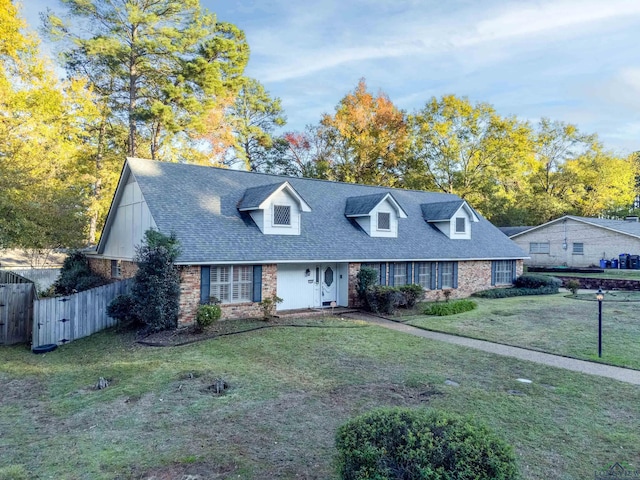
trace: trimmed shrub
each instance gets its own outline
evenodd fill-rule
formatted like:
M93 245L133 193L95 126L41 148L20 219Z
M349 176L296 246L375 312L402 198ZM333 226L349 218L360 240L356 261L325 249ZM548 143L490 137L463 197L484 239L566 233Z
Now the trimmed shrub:
M367 303L371 311L384 314L393 314L399 306L406 303L405 297L397 287L375 285L367 295Z
M196 315L196 326L199 331L203 331L204 330L220 319L222 311L220 306L216 304L203 304L198 307Z
M336 445L338 452L337 464L340 477L344 480L378 480L389 479L416 480L420 479L443 480L461 479L470 480L511 480L519 477L513 449L486 426L468 417L463 417L433 410L413 410L405 408L387 408L375 410L351 420L339 428L336 435Z
M423 312L424 314L429 315L443 316L452 315L469 311L477 308L477 304L470 300L462 299L460 300L450 301L442 303L438 302L427 305Z
M139 267L134 278L131 294L134 301L134 313L147 328L151 332L177 328L179 310L180 282L179 272L173 263L179 254L179 244L175 235L167 236L153 230L147 230L145 234L144 242L137 250L135 259Z
M422 286L417 284L409 284L398 287L400 291L404 296L404 305L408 308L413 308L418 301L422 300L424 294L424 290Z
M569 290L570 290L573 296L577 295L577 293L580 287L580 282L575 279L571 279L566 282L565 287Z
M123 294L115 297L108 305L106 311L108 316L117 320L121 323L135 322L138 320L135 315L134 310L134 300L132 296L128 294Z
M515 282L515 288L521 288L534 289L544 287L555 287L556 291L562 284L560 280L554 277L549 276L540 274L525 274L517 278Z
M90 270L88 259L84 253L76 250L70 253L63 263L59 276L53 284L53 290L56 295L68 295L104 285L110 283L109 279L103 277Z
M558 287L554 286L547 286L549 287L531 288L499 288L491 289L475 292L472 296L480 298L487 298L491 299L504 298L519 296L537 295L558 294Z
M378 281L378 272L374 269L366 267L362 267L356 276L356 290L358 297L366 309L373 311L377 311L370 305L371 294Z

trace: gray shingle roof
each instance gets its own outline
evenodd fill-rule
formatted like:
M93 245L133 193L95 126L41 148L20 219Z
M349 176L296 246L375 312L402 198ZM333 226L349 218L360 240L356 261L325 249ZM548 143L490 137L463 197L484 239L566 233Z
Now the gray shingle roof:
M575 219L620 232L638 237L640 237L640 222L636 221L619 220L585 217L571 216L567 217Z
M509 237L516 234L521 233L530 229L534 227L528 226L512 226L510 227L498 227L503 233Z
M376 194L366 195L355 197L351 197L347 198L344 214L348 216L368 215L385 197L387 193L380 193Z
M252 262L353 261L526 258L526 254L482 216L479 222L472 224L472 240L452 240L424 221L421 204L461 203L457 196L449 194L407 190L253 173L242 171L129 158L128 163L159 230L167 235L174 231L181 243L179 263ZM254 189L250 196L257 198L275 185L280 185L286 180L312 208L311 212L301 214L301 235L264 235L246 212L240 212L237 207L248 189ZM379 196L390 192L409 217L399 220L398 238L371 238L344 214L348 199L352 197Z
M458 199L458 200L449 201L434 203L422 204L421 208L424 219L430 222L439 221L450 220L463 203L463 200Z
M281 186L286 182L282 181L283 182L272 184L249 188L246 189L242 198L238 205L238 209L255 209Z

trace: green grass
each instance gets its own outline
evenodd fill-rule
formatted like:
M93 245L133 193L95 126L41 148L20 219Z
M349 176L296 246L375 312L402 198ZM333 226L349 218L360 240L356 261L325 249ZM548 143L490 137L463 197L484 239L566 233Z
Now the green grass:
M132 336L105 332L72 343L46 355L34 355L22 347L0 347L0 473L13 472L22 478L107 479L173 478L201 474L204 478L281 479L334 479L335 430L348 419L379 406L433 407L476 416L514 445L524 479L566 479L593 478L593 472L618 462L640 469L638 415L640 392L637 386L497 356L371 326L348 323L359 328L276 328L214 339L182 347L153 348L134 345ZM225 396L214 396L206 387L219 377L231 385ZM112 383L104 391L91 388L102 375ZM531 385L517 382L521 377L532 379ZM444 384L450 378L460 386Z
M416 327L450 333L553 353L586 360L599 361L614 365L640 369L640 302L620 301L625 294L607 293L603 305L603 355L600 360L597 355L598 329L598 308L594 295L588 295L584 298L594 301L582 301L568 297L563 294L499 299L475 299L479 306L476 310L448 317L413 316L407 322Z

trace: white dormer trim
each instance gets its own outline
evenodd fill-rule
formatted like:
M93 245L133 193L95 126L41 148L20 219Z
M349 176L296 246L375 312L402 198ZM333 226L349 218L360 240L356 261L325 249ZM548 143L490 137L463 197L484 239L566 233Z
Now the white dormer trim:
M398 218L407 218L407 214L404 210L390 193L387 193L370 212L366 213L354 214L349 214L345 215L349 218L365 217L373 215L371 213L375 211L385 202L389 202L393 208Z
M312 211L309 206L288 182L283 182L263 199L259 204L255 203L247 205L243 207L239 207L239 211L244 212L248 212L251 217L262 233L266 235L300 235L301 231L301 213Z
M436 227L451 239L456 239L465 240L471 239L472 231L472 223L476 223L479 222L479 218L471 207L464 201L454 214L449 219L431 220L430 223L434 223ZM465 228L460 229L461 225Z

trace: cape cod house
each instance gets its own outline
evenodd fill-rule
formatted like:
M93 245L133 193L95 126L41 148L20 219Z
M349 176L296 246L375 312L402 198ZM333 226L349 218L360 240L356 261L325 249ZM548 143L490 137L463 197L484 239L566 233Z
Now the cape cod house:
M409 282L423 285L426 298L439 298L443 289L451 290L453 298L467 296L476 291L511 283L522 271L524 252L462 199L454 195L278 176L226 169L128 158L125 163L96 253L91 260L93 268L115 278L129 277L135 273L134 254L146 230L152 228L166 234L175 233L180 241L181 253L176 263L182 272L180 323L192 323L198 305L215 297L221 301L224 318L260 316L260 300L276 294L283 299L277 310L320 308L332 305L353 306L357 303L355 287L357 273L364 264L377 270L381 284L398 286Z

